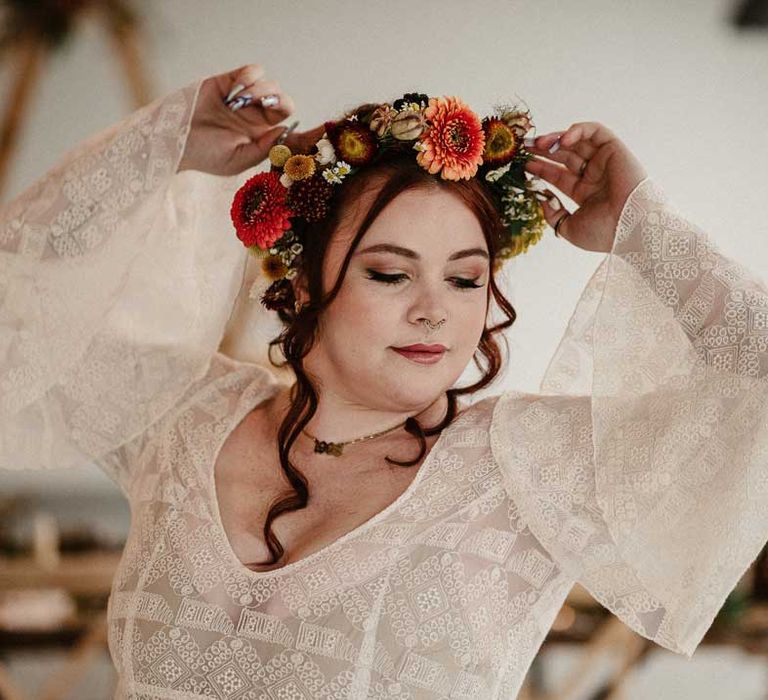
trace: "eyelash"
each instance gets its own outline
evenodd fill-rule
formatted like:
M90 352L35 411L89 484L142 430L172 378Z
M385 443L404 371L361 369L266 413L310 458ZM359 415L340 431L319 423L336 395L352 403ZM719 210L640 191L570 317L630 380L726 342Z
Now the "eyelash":
M366 269L370 276L367 278L387 284L397 284L407 277L404 273L388 275L389 274L380 273L370 269ZM461 282L455 285L456 287L463 290L468 290L482 287L485 285L477 284L478 277L472 279L468 279L459 277L450 278ZM465 282L465 284L460 283Z

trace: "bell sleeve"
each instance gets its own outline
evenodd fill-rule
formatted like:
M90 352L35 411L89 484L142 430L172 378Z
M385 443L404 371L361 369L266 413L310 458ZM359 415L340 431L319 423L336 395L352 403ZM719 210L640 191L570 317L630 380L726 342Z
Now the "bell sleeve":
M221 178L195 171L178 171L201 82L197 80L135 112L76 147L40 179L0 210L0 467L7 469L61 469L104 460L111 463L110 474L125 483L128 474L116 474L116 450L131 445L118 454L137 454L147 430L205 376L223 334L242 281L248 253L232 233L228 206L238 178ZM122 459L120 469L132 466Z
M537 393L507 392L498 399L491 427L491 445L508 491L533 533L567 573L634 631L668 649L690 658L728 596L768 540L768 292L764 283L743 266L723 255L703 231L672 208L660 186L647 177L633 190L623 207L611 252L605 257L584 289Z

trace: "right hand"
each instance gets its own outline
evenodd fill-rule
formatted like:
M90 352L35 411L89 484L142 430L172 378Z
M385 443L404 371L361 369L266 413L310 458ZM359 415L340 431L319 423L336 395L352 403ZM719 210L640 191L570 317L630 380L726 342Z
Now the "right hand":
M262 162L268 155L270 149L288 126L279 124L294 112L294 103L290 96L282 92L277 82L263 79L264 69L257 64L249 64L229 72L209 77L202 82L191 125L178 171L191 169L218 175L235 175ZM322 125L308 131L290 133L284 143L295 153L307 152L322 136L324 129ZM255 98L251 104L233 112L223 101L237 83L246 86L239 94L250 94ZM279 103L273 107L263 108L259 102L260 97L271 94L279 96Z

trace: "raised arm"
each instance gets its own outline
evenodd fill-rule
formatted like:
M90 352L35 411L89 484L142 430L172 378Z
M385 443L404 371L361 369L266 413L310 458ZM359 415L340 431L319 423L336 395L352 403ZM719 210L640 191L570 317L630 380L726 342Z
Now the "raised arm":
M248 256L233 232L228 209L242 170L258 164L284 128L277 124L292 112L292 103L256 65L196 81L152 103L74 148L51 170L0 211L0 468L64 468L97 460L139 436L178 401L190 385L204 377L224 331L241 284ZM273 108L251 105L233 112L222 100L238 82L244 91L278 93L283 99Z
M564 363L592 363L589 349L576 343L576 337L586 338L585 326L592 327L592 314L608 273L611 294L605 294L603 319L592 329L603 336L599 351L605 362L626 368L621 390L637 392L656 389L660 372L670 378L676 370L671 361L674 357L682 373L697 370L763 379L768 371L766 319L768 315L768 294L764 282L737 262L725 257L699 227L676 211L661 188L654 182L622 141L601 123L589 122L572 125L568 130L539 138L533 150L539 156L527 166L579 203L577 210L569 214L555 196L543 205L548 220L566 240L583 249L609 253L591 280L587 291L593 294L591 307L582 299L568 329L570 358L564 358L565 345L558 349L541 389L559 391L568 383L580 394L593 389L568 378L588 374L574 366L566 368ZM658 341L674 341L682 332L687 337L696 354L665 352L666 360L653 350ZM646 310L646 330L626 336L632 330L621 317ZM648 357L657 357L662 365L652 368ZM554 376L559 371L567 372L561 381ZM604 369L615 378L616 374L609 365Z
M579 211L589 212L589 199L568 217L547 205L547 213L571 242L611 244L606 256L584 290L541 385L542 394L503 395L496 405L491 442L510 492L528 521L531 531L593 596L640 634L678 653L692 654L726 598L768 540L768 396L765 323L768 291L758 276L722 254L704 232L672 207L658 185L643 175L617 210L605 206L603 223L582 228ZM567 165L566 183L578 173L583 156Z

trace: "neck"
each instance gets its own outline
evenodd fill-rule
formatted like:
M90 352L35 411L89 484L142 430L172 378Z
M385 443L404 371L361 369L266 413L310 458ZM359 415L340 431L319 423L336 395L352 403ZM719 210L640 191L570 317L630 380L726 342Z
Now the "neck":
M375 433L405 422L408 417L413 416L425 427L431 427L442 421L446 415L448 403L447 397L444 392L429 404L409 411L393 411L381 410L349 401L331 391L324 391L318 398L318 408L305 429L320 440L331 442L344 442ZM291 387L286 387L277 397L275 416L278 426L288 411L291 402L290 395ZM393 431L389 436L399 435L399 431Z

